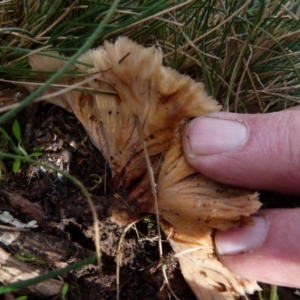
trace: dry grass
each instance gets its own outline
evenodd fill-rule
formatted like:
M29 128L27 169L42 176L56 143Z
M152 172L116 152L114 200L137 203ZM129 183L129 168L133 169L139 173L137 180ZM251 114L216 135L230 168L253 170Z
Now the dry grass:
M109 22L92 42L94 46L101 44L104 39L113 39L120 35L125 35L145 45L154 45L160 48L165 56L165 64L189 74L196 79L203 80L209 93L224 104L224 110L235 111L265 112L278 110L298 104L300 85L299 65L300 61L299 1L248 1L243 4L235 1L210 1L177 1L176 5L166 1L121 1ZM2 54L0 71L4 79L34 79L37 74L30 72L26 57L37 51L56 51L69 56L75 53L87 41L109 8L106 4L92 3L88 1L56 1L54 5L47 1L19 1L7 0L0 3L1 27L0 35L1 39L0 49Z
M134 1L122 0L103 28L98 28L111 7L111 1L63 1L5 0L0 3L0 49L1 53L0 66L1 80L16 81L35 81L41 74L30 70L27 57L34 53L46 51L54 54L58 51L61 55L70 56L75 55L74 62L84 50L84 46L91 45L95 47L107 39L114 39L120 35L125 35L145 45L158 47L164 54L165 64L204 82L209 93L223 104L223 109L227 111L261 113L276 111L299 104L300 90L300 1L223 1L168 1L162 0ZM0 116L0 122L4 122L8 114ZM51 76L51 72L43 75L47 78ZM33 97L25 103L33 101ZM265 288L267 295L269 288ZM98 29L97 35L93 34ZM10 114L14 113L11 109Z

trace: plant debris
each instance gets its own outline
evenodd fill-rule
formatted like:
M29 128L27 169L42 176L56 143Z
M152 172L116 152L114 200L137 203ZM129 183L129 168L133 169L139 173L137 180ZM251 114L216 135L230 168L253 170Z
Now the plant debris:
M1 283L6 284L11 283L20 280L25 280L33 278L38 276L44 271L43 268L36 266L31 266L21 261L16 259L0 247L0 262L2 267L0 269L0 273ZM39 297L53 297L59 293L63 284L62 280L54 279L49 279L44 281L37 285L32 285L22 290L23 293L33 294Z

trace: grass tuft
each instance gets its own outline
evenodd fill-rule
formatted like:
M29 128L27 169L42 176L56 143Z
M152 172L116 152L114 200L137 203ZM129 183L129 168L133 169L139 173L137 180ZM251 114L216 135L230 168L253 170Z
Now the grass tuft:
M277 111L300 104L300 1L278 0L251 1L217 0L209 1L187 0L168 1L162 0L121 0L117 1L65 0L52 1L48 0L2 0L0 6L0 81L27 81L38 82L41 74L30 69L27 58L33 53L43 52L47 55L60 55L60 58L69 57L67 66L55 74L43 74L47 81L38 91L27 98L17 107L0 117L2 122L39 96L40 92L61 76L68 74L68 68L87 48L100 46L104 40L112 40L123 34L142 44L159 48L164 54L164 64L204 82L208 92L222 104L224 111L258 113L263 113Z
M105 39L114 39L120 35L125 35L145 45L160 47L165 55L165 64L204 82L209 93L223 104L224 110L240 112L266 112L275 111L298 104L300 91L300 45L299 14L300 1L249 1L245 2L231 1L176 1L176 4L171 1L123 1L119 4L108 23L94 39L92 46L101 45ZM11 80L34 79L37 75L30 70L27 57L34 51L55 51L67 56L74 55L89 39L110 8L110 5L101 1L25 1L7 0L0 3L0 39L1 64L0 72L3 79Z

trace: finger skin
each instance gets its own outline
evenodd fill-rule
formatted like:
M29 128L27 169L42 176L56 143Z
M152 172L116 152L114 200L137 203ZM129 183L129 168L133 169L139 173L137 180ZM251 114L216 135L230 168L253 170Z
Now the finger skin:
M300 194L300 109L294 109L276 113L256 115L224 113L224 112L210 114L206 116L215 119L238 121L244 123L249 131L247 140L241 147L225 153L209 155L194 155L191 151L190 139L192 135L194 120L189 123L183 133L183 149L188 162L201 173L217 181L246 188L272 190L292 194ZM243 278L279 285L294 287L300 287L300 249L299 245L300 235L300 209L275 209L273 210L262 210L257 214L265 216L268 222L268 232L262 245L258 248L246 253L231 255L219 255L220 260L233 272ZM230 237L230 230L225 234ZM202 134L195 138L201 139ZM232 239L234 243L234 234Z
M271 210L263 210L258 213L265 216L268 221L269 225L268 233L265 241L260 248L248 253L233 255L227 255L219 257L226 267L236 274L243 278L272 284L300 288L300 249L299 245L300 235L300 209L273 209Z
M218 154L200 156L196 156L191 153L190 142L190 134L196 120L192 120L186 127L183 133L183 149L186 157L189 163L200 172L217 181L247 188L256 189L262 189L282 192L292 194L300 194L300 111L294 110L290 110L281 112L266 114L255 114L257 115L226 113L222 112L206 115L211 118L237 121L245 123L249 130L249 136L247 141L242 147L230 152Z

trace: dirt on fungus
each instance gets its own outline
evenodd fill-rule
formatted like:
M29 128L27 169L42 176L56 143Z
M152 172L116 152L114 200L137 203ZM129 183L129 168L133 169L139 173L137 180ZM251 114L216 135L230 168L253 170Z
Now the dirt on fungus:
M111 210L120 209L115 201L111 201L111 196L122 199L122 195L117 195L108 185L110 173L101 154L93 145L75 116L58 107L48 104L34 104L27 107L25 111L16 116L2 126L12 136L11 125L16 118L21 125L23 142L29 154L37 145L45 148L39 160L60 168L80 180L92 195L100 222L103 277L100 282L98 270L94 265L89 265L63 276L63 280L69 284L67 299L116 299L116 263L117 245L124 228L112 222L109 216ZM15 175L12 171L12 160L3 159L7 172L3 181L0 194L0 214L6 210L15 218L25 223L37 219L40 226L24 233L12 244L8 246L0 242L0 246L13 255L29 253L34 257L45 262L42 268L46 271L73 263L93 255L95 251L93 221L91 212L85 198L74 184L50 170L46 170L40 166L22 163L20 171ZM195 297L183 278L177 261L172 254L172 250L167 241L163 243L164 256L162 261L159 257L155 218L147 217L128 231L123 242L121 251L122 255L120 274L120 299L174 299L169 292L161 270L162 265L166 265L166 273L172 289L178 298L191 300ZM2 94L7 95L7 101L1 101L2 106L12 104L26 94L22 89L2 84ZM9 296L23 295L25 291L20 291ZM30 294L28 299L40 299ZM0 229L1 235L7 231ZM26 264L37 264L37 261ZM13 153L12 149L6 150Z

